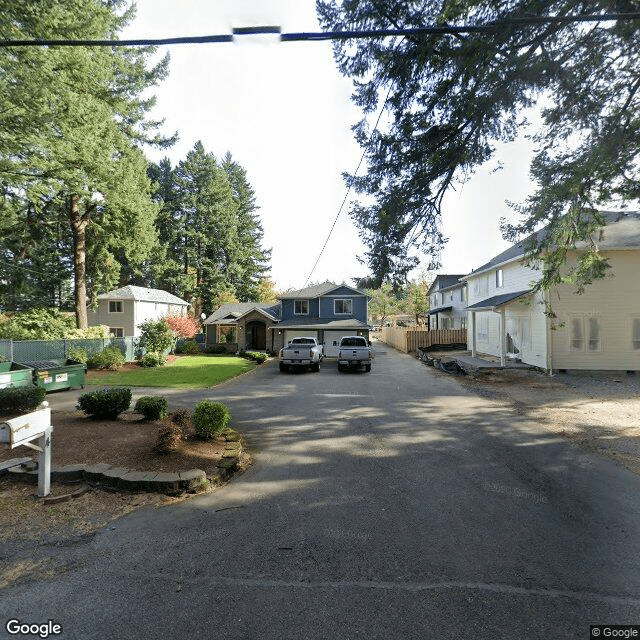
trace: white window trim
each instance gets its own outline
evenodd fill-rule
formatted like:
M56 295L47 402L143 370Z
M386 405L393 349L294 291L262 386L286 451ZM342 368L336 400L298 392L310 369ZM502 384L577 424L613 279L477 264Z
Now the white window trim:
M113 314L124 313L124 308L123 301L121 300L112 300L108 301L108 313ZM120 311L111 311L111 306L112 302L114 305L119 304L120 308Z
M353 299L351 298L338 298L334 299L334 315L353 315ZM346 312L337 312L336 309L336 304L339 302L349 302L350 304L351 310Z
M298 300L294 300L294 315L309 315L309 307L310 309L309 300L307 299L296 299ZM297 302L301 303L306 302L307 307L306 305L307 311L305 312L296 312L296 304Z

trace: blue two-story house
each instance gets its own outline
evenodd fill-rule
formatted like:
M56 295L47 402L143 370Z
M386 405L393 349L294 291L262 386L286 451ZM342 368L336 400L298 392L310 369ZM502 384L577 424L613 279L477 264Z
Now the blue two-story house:
M337 356L337 348L342 337L350 335L362 335L368 339L370 327L368 323L368 297L364 292L344 284L338 285L330 281L295 291L287 291L281 295L278 303L246 303L224 304L205 321L208 345L228 342L227 336L232 335L239 350L250 349L277 352L295 336L316 337L325 347L325 355L329 357Z

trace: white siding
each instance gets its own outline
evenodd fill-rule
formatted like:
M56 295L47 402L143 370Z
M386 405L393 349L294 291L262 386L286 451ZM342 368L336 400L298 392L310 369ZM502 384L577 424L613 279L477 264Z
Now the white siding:
M515 336L519 351L518 356L524 363L543 368L547 366L546 343L546 318L541 296L532 297L516 300L504 306L506 330L512 329L515 333L522 331L526 334L521 337ZM503 271L503 287L496 287L496 268L480 274L468 276L468 284L469 306L495 296L526 290L539 278L539 271L523 265L517 262L497 267ZM499 356L501 352L500 315L494 311L476 312L476 349L478 353ZM468 335L468 348L471 349L472 336ZM467 328L471 327L470 311Z
M611 266L605 279L596 281L587 287L583 295L573 293L574 289L568 286L559 287L557 294L551 297L551 304L556 317L553 322L552 339L553 368L562 369L640 370L640 349L634 348L633 335L634 319L640 318L640 250L621 250L604 252ZM571 326L574 321L581 324L584 337L582 349L571 350ZM599 326L599 349L589 350L589 318L596 318Z

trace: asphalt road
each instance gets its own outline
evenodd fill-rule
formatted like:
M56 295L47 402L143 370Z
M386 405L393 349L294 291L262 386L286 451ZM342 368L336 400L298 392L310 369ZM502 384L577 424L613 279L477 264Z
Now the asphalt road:
M372 373L340 374L328 363L319 373L281 374L273 363L212 390L170 395L172 406L186 406L203 396L222 400L230 406L235 424L255 444L256 465L226 488L167 509L139 511L90 537L51 545L9 544L0 547L3 561L20 557L53 558L59 567L56 577L23 583L0 592L0 622L14 617L27 624L52 620L64 628L62 638L93 639L199 638L250 639L380 638L543 639L589 638L589 624L640 624L640 481L636 476L541 430L498 402L471 394L457 381L383 345L378 345Z

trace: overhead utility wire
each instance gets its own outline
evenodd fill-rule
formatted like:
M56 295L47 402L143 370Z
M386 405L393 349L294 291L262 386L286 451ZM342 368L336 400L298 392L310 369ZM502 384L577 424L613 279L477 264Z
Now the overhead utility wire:
M26 39L0 40L0 47L51 46L117 47L128 46L157 46L161 45L223 43L232 42L237 36L250 35L279 35L281 42L337 40L380 37L457 34L486 32L507 26L537 24L566 24L582 22L603 22L640 19L640 12L566 16L551 16L547 17L535 16L503 19L478 25L449 26L449 25L396 29L353 30L318 32L303 32L281 33L280 26L263 26L234 28L231 34L161 38L106 40L78 39Z
M341 214L348 197L351 190L351 184L349 184L342 202L325 241L315 262L305 282L305 286L306 286L315 270L331 237L336 224ZM390 96L393 85L391 85L379 113L372 131L371 137L377 128ZM366 149L362 154L353 176L356 177L366 154Z

